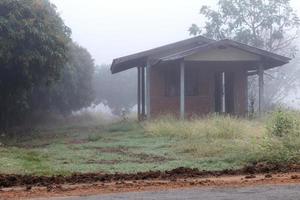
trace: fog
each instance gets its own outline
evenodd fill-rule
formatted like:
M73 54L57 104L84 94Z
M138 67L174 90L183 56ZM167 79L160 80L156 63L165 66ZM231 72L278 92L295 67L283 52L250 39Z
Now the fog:
M0 42L3 47L0 52L2 64L0 82L1 93L0 97L0 129L7 129L36 121L36 125L43 119L39 116L48 116L48 113L65 117L77 111L84 113L100 110L109 115L122 115L136 110L137 100L137 72L136 68L112 75L109 69L112 59L189 38L189 33L202 34L215 39L228 37L243 43L284 55L291 56L295 55L300 46L296 37L300 27L298 17L294 17L300 10L300 2L296 0L286 0L282 1L272 0L254 1L246 0L242 1L212 0L205 1L197 0L108 0L65 0L31 1L8 0L0 2L2 24L0 30L10 30L1 32ZM264 80L264 101L266 110L271 110L284 103L300 109L300 51L289 65L267 71ZM249 78L249 88L244 87L243 92L247 89L253 113L257 111L258 91L257 80ZM178 91L179 76L173 75L176 79L171 89ZM67 25L72 31L71 37L68 31ZM291 12L292 7L296 12Z
M208 5L215 8L217 0L202 1L198 0L150 0L129 0L125 1L121 0L88 0L84 1L80 0L50 0L56 5L59 12L64 21L72 30L72 35L73 39L88 50L95 60L96 65L110 64L112 59L152 48L185 39L190 37L188 30L192 23L201 24L204 20L199 13L201 6ZM295 90L282 101L293 107L300 108L299 91ZM118 81L122 79L128 80L129 74L123 76L122 75L113 76L112 82L117 85ZM300 2L296 0L292 0L291 4L296 11L300 12ZM125 90L135 90L135 84L135 79L131 79L130 86ZM135 91L132 92L133 99L129 102L135 102L135 96ZM101 89L99 93L104 93ZM132 70L131 75L134 75Z
M288 174L274 181L286 180L293 184L295 178L288 173L300 168L300 50L300 21L293 9L300 11L300 0L268 0L44 0L0 0L0 195L0 199L41 197L77 195L88 194L105 183L104 189L98 192L114 191L118 192L127 187L126 180L135 179L139 182L130 188L140 187L142 180L151 180L158 175L165 181L180 178L182 174L191 180L183 185L196 182L191 178L203 174L225 174L228 169L241 175L251 169L255 172L262 172L266 169L273 174L282 168ZM168 44L174 42L179 43L116 61L110 70L112 59ZM212 40L190 36L201 34ZM296 57L289 63L290 59L283 56ZM266 176L262 183L271 178ZM146 184L145 189L153 186Z
M199 10L203 2L198 0L191 0L187 1L183 0L153 0L149 1L133 0L124 1L120 0L89 0L85 1L77 0L52 0L57 6L66 24L72 28L74 40L87 48L91 53L95 59L97 64L110 63L113 58L125 55L179 40L189 37L188 30L189 26L194 22L200 22Z
M66 24L72 29L73 35L73 39L83 46L87 48L94 58L97 64L109 63L113 60L111 59L155 47L172 42L178 41L189 37L188 29L192 23L201 24L201 18L199 11L202 5L209 5L214 7L217 1L213 0L204 1L198 0L112 0L51 0L57 7ZM291 3L296 10L300 12L300 2L297 0L292 0Z

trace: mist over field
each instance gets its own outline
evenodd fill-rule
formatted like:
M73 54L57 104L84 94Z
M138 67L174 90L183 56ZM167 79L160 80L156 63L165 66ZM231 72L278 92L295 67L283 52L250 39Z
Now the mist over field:
M64 1L58 0L52 0L62 17L72 29L73 39L88 48L95 60L96 65L108 68L112 61L112 59L174 42L191 37L188 32L188 30L192 23L204 24L204 17L198 14L201 6L206 5L217 8L217 0L212 0L204 2L196 0L185 1L179 0L167 0L162 2L158 0L150 1L139 1L135 0L123 1L118 0L108 1L100 1L88 0L84 7L82 1L76 1L68 0ZM132 96L131 100L124 99L124 108L128 108L129 104L131 106L136 103L135 86L136 88L136 70L133 69L125 75L130 82L127 84L119 84L120 90L128 91ZM288 93L283 95L276 103L282 105L294 108L300 108L300 97L298 88L299 84L296 85ZM295 60L289 65L284 67L288 71L295 71L295 68L299 65L300 55L296 54ZM296 11L300 11L300 3L296 0L292 0L291 5ZM116 79L114 84L118 84L117 78L112 77L115 76L123 77L122 73L119 75L111 75L111 79ZM101 85L97 85L97 90L104 90ZM128 98L128 95L122 95L122 98ZM155 14L147 10L155 10ZM272 85L276 85L276 81L274 81ZM297 39L296 44L300 44ZM105 76L109 77L108 72ZM110 89L106 88L107 92Z
M11 99L2 100L8 102L19 101L18 108L13 106L7 113L19 113L20 109L25 114L39 120L39 114L45 112L53 112L66 116L73 113L88 112L102 112L111 116L120 116L125 113L132 116L136 110L137 98L137 72L136 68L112 75L110 68L113 59L174 42L200 35L217 39L211 30L205 24L213 23L209 13L221 7L217 0L212 0L204 2L198 0L182 1L184 0L148 1L131 0L127 1L116 0L106 1L88 0L84 2L79 0L49 0L55 5L56 17L60 18L62 25L68 27L68 32L64 33L67 40L72 40L70 47L70 54L65 56L73 61L64 65L69 65L52 77L44 77L47 81L43 80L43 84L51 82L51 89L30 80L25 89L34 92L21 92ZM291 63L277 70L267 71L265 75L267 103L267 108L272 109L279 106L300 109L300 84L298 80L300 76L300 69L299 39L291 36L292 31L282 32L278 31L270 41L279 40L282 33L285 40L291 43L290 46L286 46L275 53L284 54L292 58ZM296 15L300 10L300 4L298 0L288 1ZM254 102L257 110L257 95L255 87L250 95ZM5 121L6 126L13 121L22 121L23 114L12 120ZM230 37L234 39L238 31L223 36ZM54 84L56 79L61 79ZM20 90L16 87L14 91ZM76 68L75 73L72 67Z
M225 186L241 186L267 184L300 184L300 0L85 0L0 0L0 199L24 199L43 197L49 198L63 196L89 195L101 193L140 191L147 188L158 189L192 187Z

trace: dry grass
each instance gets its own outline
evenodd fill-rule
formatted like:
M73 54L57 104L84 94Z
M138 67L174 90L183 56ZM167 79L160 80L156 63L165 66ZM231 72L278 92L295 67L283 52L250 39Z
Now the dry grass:
M279 137L271 133L269 127L275 127L279 124L281 126L288 121L279 117L280 122L274 120L274 116L278 114L276 112L267 118L273 119L268 121L264 120L251 120L243 119L227 116L219 116L215 115L205 118L194 119L190 121L179 121L171 117L164 117L145 124L145 128L148 134L160 137L168 135L172 138L179 138L179 142L172 145L175 151L186 153L197 159L209 158L210 159L224 159L230 162L236 162L240 164L247 164L255 162L285 163L296 162L300 161L299 151L300 147L300 137L296 134L289 134ZM291 115L292 119L297 115ZM283 130L287 132L292 132L294 131ZM291 120L294 122L297 120Z
M194 119L190 121L177 121L176 119L168 117L166 118L162 118L146 124L145 127L149 134L155 135L157 136L168 135L172 137L177 137L181 138L181 142L173 146L183 152L191 153L197 157L218 157L225 156L229 154L236 154L240 155L257 148L257 141L262 139L265 129L262 123L254 121L250 121L226 116L209 116L211 117L200 119Z

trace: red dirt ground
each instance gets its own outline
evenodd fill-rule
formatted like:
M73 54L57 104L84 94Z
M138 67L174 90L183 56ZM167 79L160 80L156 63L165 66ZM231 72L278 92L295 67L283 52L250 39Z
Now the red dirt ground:
M227 170L219 172L214 172L200 171L196 169L180 168L164 172L149 172L133 174L75 174L69 177L64 177L60 176L54 177L39 177L11 175L0 175L0 199L6 200L13 199L26 199L36 197L44 197L92 195L99 194L138 191L161 190L168 189L192 187L235 187L248 186L262 184L300 184L300 165L281 166L275 165L256 164L240 170Z

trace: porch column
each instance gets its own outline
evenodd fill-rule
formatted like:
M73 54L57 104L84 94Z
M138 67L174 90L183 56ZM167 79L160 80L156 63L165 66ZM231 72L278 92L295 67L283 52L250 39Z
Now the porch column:
M263 113L264 109L264 67L262 63L261 63L258 68L259 84L259 114L261 115Z
M141 119L141 68L139 67L137 67L137 113L138 121L142 120Z
M143 67L145 66L141 67L141 102L142 100L141 105L141 120L144 120L145 118L145 67Z
M185 116L185 64L183 59L180 64L180 119L184 120Z
M147 61L146 68L146 107L147 119L150 119L151 117L150 101L150 79L151 67L149 61Z
M226 73L224 72L221 73L222 79L222 112L224 115L227 111L226 110Z

